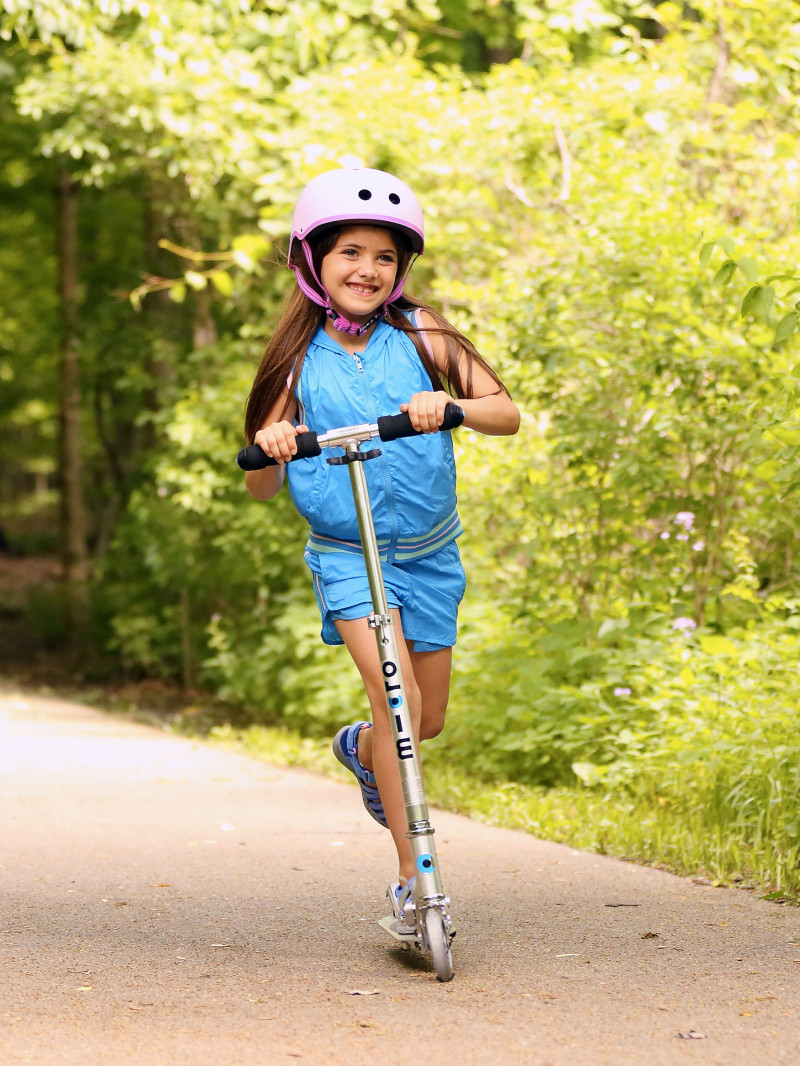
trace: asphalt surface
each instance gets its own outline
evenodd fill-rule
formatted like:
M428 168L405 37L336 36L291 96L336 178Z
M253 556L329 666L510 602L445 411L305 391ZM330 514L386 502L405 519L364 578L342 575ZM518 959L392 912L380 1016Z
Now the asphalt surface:
M66 1066L95 1062L107 1066L240 1066L305 1063L423 1062L443 1066L613 1066L698 1063L723 1066L800 1064L800 910L759 900L751 893L702 887L676 877L434 811L441 864L458 926L452 983L438 983L426 959L401 952L375 923L386 912L382 892L394 871L389 837L363 812L356 788L176 737L74 704L8 693L0 698L0 1063Z

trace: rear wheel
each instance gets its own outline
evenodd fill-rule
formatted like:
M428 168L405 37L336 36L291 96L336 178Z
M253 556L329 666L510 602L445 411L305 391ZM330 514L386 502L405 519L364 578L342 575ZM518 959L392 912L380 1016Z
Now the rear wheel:
M438 980L445 983L453 978L453 966L448 934L445 928L442 912L435 908L429 908L425 914L425 934Z

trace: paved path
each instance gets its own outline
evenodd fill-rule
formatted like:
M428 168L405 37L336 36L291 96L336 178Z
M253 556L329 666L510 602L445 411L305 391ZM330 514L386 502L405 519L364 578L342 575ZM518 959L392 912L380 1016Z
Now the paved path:
M248 1066L427 1062L439 1066L646 1066L701 1063L705 1066L796 1066L800 1059L800 910L762 902L748 893L705 888L657 871L583 853L444 813L435 816L446 883L456 902L455 980L438 984L426 962L402 956L376 924L392 865L388 838L364 813L353 787L178 738L76 705L10 694L0 698L0 1063L48 1066Z

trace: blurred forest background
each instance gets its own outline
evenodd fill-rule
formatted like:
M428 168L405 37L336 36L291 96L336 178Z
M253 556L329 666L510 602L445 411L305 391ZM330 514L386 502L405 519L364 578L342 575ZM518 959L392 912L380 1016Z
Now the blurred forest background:
M44 651L64 653L84 679L160 679L215 698L238 728L279 723L313 739L361 713L360 682L342 655L321 645L317 612L302 561L304 531L285 494L265 506L249 499L233 462L253 372L292 278L284 265L292 203L311 176L342 164L390 169L414 187L425 208L428 242L409 289L439 304L498 369L524 413L518 437L498 440L457 433L467 590L446 741L430 758L432 788L439 801L579 844L792 896L800 884L800 840L798 432L800 17L794 0L699 0L650 4L607 0L0 0L0 415L3 641L15 668Z

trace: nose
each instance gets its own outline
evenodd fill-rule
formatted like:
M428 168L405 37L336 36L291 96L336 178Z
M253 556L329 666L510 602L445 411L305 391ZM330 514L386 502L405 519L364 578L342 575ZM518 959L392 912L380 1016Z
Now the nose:
M359 275L366 278L369 277L373 277L377 276L377 266L371 261L362 260L359 265Z

